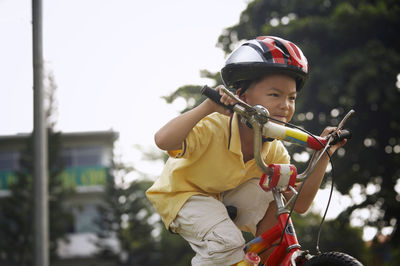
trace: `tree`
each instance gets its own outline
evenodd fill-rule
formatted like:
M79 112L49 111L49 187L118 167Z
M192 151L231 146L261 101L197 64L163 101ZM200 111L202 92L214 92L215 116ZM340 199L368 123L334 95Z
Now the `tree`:
M25 147L20 156L20 167L16 174L17 177L15 181L9 188L10 196L0 199L0 265L19 265L24 266L33 264L33 226L32 222L33 212L33 190L32 186L33 166L33 135L31 134L27 137ZM48 140L49 192L49 239L50 261L56 260L57 240L65 237L73 218L72 213L61 205L63 200L71 194L71 191L63 189L62 185L62 181L58 176L64 169L62 161L59 160L59 156L61 147L61 133L54 132L53 128L55 121L53 117L55 108L54 101L54 94L56 87L52 73L47 77L51 80L46 88L48 93L51 97L46 98L47 102L46 111L49 128L47 128ZM50 118L53 122L49 123Z
M337 219L324 222L321 231L319 245L320 252L335 251L342 252L350 254L354 257L364 263L370 260L369 254L367 251L367 247L362 238L362 229L352 227L347 223L343 223ZM316 252L317 239L318 231L320 230L321 216L315 213L310 212L305 215L301 215L293 213L292 217L294 225L296 229L296 234L303 249L308 250L314 255ZM343 241L343 236L346 236L346 241Z
M145 191L149 186L149 181L140 181L126 182L125 178L129 172L135 170L122 164L113 162L110 168L110 173L104 196L105 206L100 207L101 216L99 220L102 230L98 234L101 240L97 243L100 248L100 256L116 261L121 265L153 265L156 258L154 249L155 241L151 234L153 228L149 220L152 215L150 209L150 205L145 196ZM116 250L105 242L104 239L114 237L119 241L119 250Z
M20 162L20 169L17 173L16 181L9 188L11 195L0 200L0 264L11 265L32 265L33 261L33 227L32 223L33 211L32 177L33 169L33 139L31 134L26 141L26 149L22 152ZM62 206L62 201L72 192L62 189L61 179L57 178L63 169L61 162L57 160L60 147L60 140L61 134L52 132L48 129L49 139L48 151L49 157L49 227L50 236L49 234L50 261L56 260L57 240L64 237L72 223L72 214Z
M111 164L109 177L104 196L105 205L100 208L101 216L99 222L102 229L98 234L100 240L97 244L100 249L99 255L108 260L113 261L120 265L147 265L151 266L162 265L187 265L193 255L189 246L181 237L164 230L163 225L158 214L157 214L145 195L145 191L150 187L151 183L145 175L133 167L128 166L123 163L115 161ZM152 160L165 160L164 155L153 151L144 151L142 147L138 146L137 148L142 151L145 159ZM109 245L106 239L114 236L118 240L119 246L119 250L115 250L113 246ZM132 172L141 177L132 181L127 181L127 176Z

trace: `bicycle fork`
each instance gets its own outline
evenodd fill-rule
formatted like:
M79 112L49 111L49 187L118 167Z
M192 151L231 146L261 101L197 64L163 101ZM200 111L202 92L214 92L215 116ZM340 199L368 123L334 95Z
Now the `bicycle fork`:
M289 215L289 211L283 201L282 196L277 189L273 189L272 193L273 193L276 204L278 208L277 213L278 222L276 225L246 244L245 248L245 252L254 252L259 254L275 246L274 250L268 257L265 265L295 265L295 257L299 254L301 246L299 245L293 224Z

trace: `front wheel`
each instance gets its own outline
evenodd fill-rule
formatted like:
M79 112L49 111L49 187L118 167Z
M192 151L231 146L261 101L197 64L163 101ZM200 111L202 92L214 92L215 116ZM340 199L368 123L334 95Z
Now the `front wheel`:
M325 252L327 253L322 253L314 256L303 264L303 266L362 266L362 264L356 259L346 254L338 252Z

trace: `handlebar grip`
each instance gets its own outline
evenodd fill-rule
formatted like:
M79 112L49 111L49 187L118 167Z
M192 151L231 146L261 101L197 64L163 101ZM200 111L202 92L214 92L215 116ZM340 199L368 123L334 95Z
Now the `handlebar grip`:
M333 139L330 144L333 145L334 145L340 142L345 139L351 139L352 135L352 132L348 129L342 129L340 134L339 134L336 132L332 135Z
M229 110L233 111L233 105L226 105L224 104L220 101L221 97L221 96L218 91L213 89L206 85L201 89L201 94L204 95L216 103L224 107L229 109Z

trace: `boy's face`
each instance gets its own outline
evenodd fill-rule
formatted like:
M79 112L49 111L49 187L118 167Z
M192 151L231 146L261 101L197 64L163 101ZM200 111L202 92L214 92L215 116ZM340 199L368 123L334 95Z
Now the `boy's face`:
M245 91L241 97L242 99L252 106L259 104L267 108L271 117L288 123L292 118L295 109L296 89L296 83L294 79L288 76L279 74L275 74L273 75L269 75L265 77L260 81L252 85L249 89Z

